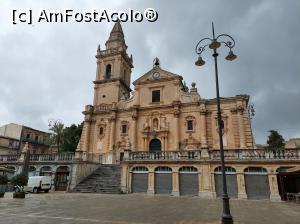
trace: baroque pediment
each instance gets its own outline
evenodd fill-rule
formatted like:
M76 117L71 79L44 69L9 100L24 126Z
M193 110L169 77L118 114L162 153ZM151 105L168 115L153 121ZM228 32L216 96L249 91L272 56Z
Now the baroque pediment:
M135 86L142 83L146 82L150 82L152 81L156 82L160 80L163 81L163 80L174 79L181 79L182 81L182 76L170 72L162 69L159 67L154 67L149 71L133 82L134 87ZM158 73L159 75L154 76L155 72L156 74Z

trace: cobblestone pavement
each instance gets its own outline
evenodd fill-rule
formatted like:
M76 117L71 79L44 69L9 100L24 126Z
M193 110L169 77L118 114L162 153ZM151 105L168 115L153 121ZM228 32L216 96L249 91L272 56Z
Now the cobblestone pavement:
M221 199L201 199L197 197L175 197L169 196L125 195L83 194L59 193L52 193L28 194L26 200L18 199L12 199L12 193L6 193L4 198L0 198L0 224L14 224L18 223L27 224L101 224L148 224L152 223L163 224L218 224L221 211ZM235 223L246 224L250 223L261 224L300 224L300 205L295 203L246 200L231 200L231 208Z

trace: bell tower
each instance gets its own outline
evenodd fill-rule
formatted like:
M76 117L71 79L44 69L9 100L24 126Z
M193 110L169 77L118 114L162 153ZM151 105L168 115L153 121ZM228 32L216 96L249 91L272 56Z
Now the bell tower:
M125 42L124 35L121 24L118 20L115 24L105 45L106 46L105 50L101 50L99 44L96 55L97 63L96 79L94 82L94 105L104 104L108 104L117 103L121 99L125 99L129 98L131 90L130 88L131 76L131 70L133 67L132 62L133 64L132 56L129 57L127 53L127 46Z

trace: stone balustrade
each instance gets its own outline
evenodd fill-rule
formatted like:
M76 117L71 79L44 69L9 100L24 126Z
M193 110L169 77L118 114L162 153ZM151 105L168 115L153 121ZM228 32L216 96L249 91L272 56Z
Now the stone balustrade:
M31 154L30 157L30 161L33 162L72 162L74 159L74 153L59 153L55 154ZM21 155L22 154L15 154L13 155L0 155L0 164L3 163L13 162L14 163L20 161Z
M15 162L19 160L20 155L18 154L14 155L0 155L0 162Z
M190 161L194 160L198 161L205 160L220 160L220 150L209 150L207 155L203 153L199 150L195 150L193 151L167 151L157 152L137 151L133 151L129 152L127 157L125 156L124 160L127 161L186 161ZM260 160L264 161L269 160L300 160L300 148L296 149L287 149L282 151L270 150L245 149L228 149L224 150L224 155L226 160L232 161L243 160Z
M137 161L156 160L166 160L170 161L185 160L199 160L201 157L201 152L199 151L163 151L161 152L130 152L129 155L129 159L127 159L133 161Z

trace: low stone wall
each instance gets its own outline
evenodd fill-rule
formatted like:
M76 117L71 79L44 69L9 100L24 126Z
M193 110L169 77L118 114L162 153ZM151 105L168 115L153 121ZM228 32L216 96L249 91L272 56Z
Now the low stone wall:
M100 167L100 164L98 163L77 162L79 163L74 163L72 169L70 183L68 188L68 192L69 191L75 188L75 186L79 183L85 178L95 171L95 170Z

